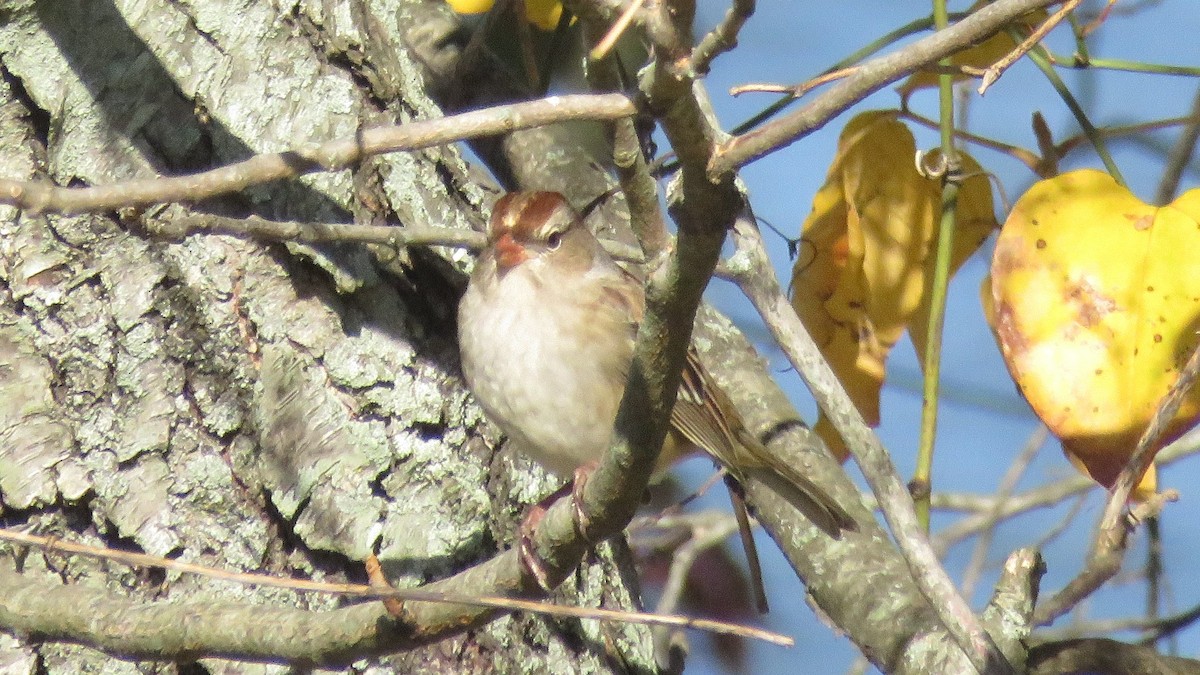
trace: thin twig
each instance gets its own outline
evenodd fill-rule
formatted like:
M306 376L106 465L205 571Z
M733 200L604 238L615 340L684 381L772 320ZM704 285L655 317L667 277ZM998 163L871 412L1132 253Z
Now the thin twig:
M720 175L785 147L818 128L833 116L846 110L866 96L920 67L931 63L960 49L965 45L988 37L1027 12L1053 4L1060 0L997 0L946 29L893 52L861 64L858 71L814 99L802 108L754 130L733 138L722 144L709 166L710 175Z
M1059 522L1054 525L1048 530L1042 533L1033 544L1038 550L1042 550L1064 533L1070 525L1079 515L1082 511L1087 500L1085 495L1081 495L1076 498L1067 512L1059 520Z
M1072 581L1039 608L1035 620L1037 625L1049 623L1069 610L1093 592L1119 571L1130 528L1125 509L1131 491L1144 474L1158 449L1159 439L1174 419L1182 403L1200 373L1200 345L1193 352L1177 378L1158 406L1152 419L1140 438L1134 451L1113 486L1094 538L1087 565ZM1173 490L1161 495L1152 496L1143 503L1135 506L1131 515L1134 520L1156 513L1171 499Z
M1042 160L1036 153L1024 148L985 137L960 129L955 129L954 134L956 138L1005 154L1023 163L1033 171L1037 172ZM905 110L898 110L897 115L931 129L939 129L939 123L916 113Z
M1008 155L1024 164L1040 176L1047 177L1057 173L1057 161L1080 146L1088 140L1086 135L1080 134L1071 137L1052 147L1052 153L1043 148L1043 156L1025 148L1009 144L961 130L955 130L955 136L974 144ZM1197 117L1194 116L1168 118L1133 124L1099 128L1099 133L1106 138L1113 138L1189 124ZM937 122L910 111L898 110L896 114L931 129L938 129Z
M1200 375L1200 344L1198 344L1168 392L1159 404L1152 419L1140 438L1135 450L1113 486L1101 522L1101 532L1113 533L1119 529L1126 503L1133 488L1140 480L1153 460L1156 452L1161 447L1159 441L1175 418L1184 400ZM1098 547L1104 545L1097 542Z
M910 22L881 36L850 54L827 69L825 74L848 69L900 40L931 28L934 22L931 15ZM736 135L745 133L759 126L780 113L797 99L790 95L781 98L741 123L734 126L731 133ZM951 20L957 21L966 16L966 13L951 13Z
M752 16L756 8L755 0L734 0L719 24L703 38L693 51L691 59L693 70L700 75L707 74L713 61L717 56L730 51L737 46L737 36L745 22Z
M793 98L800 98L813 89L825 84L850 76L858 70L858 65L845 68L825 73L799 84L793 85L779 85L751 84L734 87L730 89L730 95L737 96L743 93L755 92L774 93L790 93Z
M639 129L640 118L622 118L612 122L613 162L617 179L630 212L630 226L648 260L654 260L669 249L670 238L665 220L659 205L658 185L648 166L647 149L643 148L642 134L649 134L651 129ZM614 58L595 58L593 48L587 70L588 81L596 91L623 90L629 85L622 78ZM592 21L584 21L585 40L592 40L601 28Z
M729 89L729 94L735 97L745 93L790 93L795 90L796 85L771 84L767 83L751 83L749 84L734 86Z
M1098 12L1097 16L1083 28L1081 32L1083 36L1087 36L1100 27L1106 21L1112 10L1117 0L1107 0L1106 6Z
M1163 554L1163 541L1161 523L1160 519L1154 516L1146 521L1147 527L1147 544L1145 572L1146 584L1146 606L1145 617L1156 620L1161 618L1161 602L1163 593L1165 568Z
M397 249L418 246L439 246L477 251L486 247L486 235L470 230L429 226L367 225L268 220L257 216L238 218L213 214L195 213L168 219L149 219L142 224L150 238L178 239L194 234L219 234L270 241L308 243L347 242L382 245ZM645 256L636 247L604 238L600 243L615 259L630 262L642 262Z
M655 614L669 615L675 612L686 589L686 583L691 571L699 557L704 551L723 544L738 528L736 521L723 513L711 512L707 514L697 514L685 521L689 532L689 538L673 552L671 565L658 603L655 608ZM661 644L680 639L672 635L656 635L656 642Z
M956 522L937 533L934 538L936 550L943 552L956 542L977 533L987 527L992 509L997 505L993 495L982 496L953 493L934 493L932 506L940 510L969 511L973 514ZM1068 478L1035 488L1019 494L1004 503L1001 513L1004 520L1037 509L1055 506L1071 496L1080 495L1100 488L1095 482L1086 476L1074 475ZM1156 455L1156 461L1163 466L1200 453L1200 443L1184 437Z
M613 25L626 10L632 0L592 0L588 2L572 2L565 6L572 10L583 20L597 22L607 25ZM660 42L667 33L671 30L661 12L651 10L656 9L652 4L651 8L643 7L633 13L633 24L640 27L651 42Z
M414 246L442 246L479 251L486 245L486 234L469 230L428 226L398 226L318 223L291 221L274 221L255 216L240 218L211 214L196 213L165 219L149 219L142 224L148 235L155 238L178 239L195 234L216 234L250 238L261 240L307 243L346 242L384 245L399 249Z
M694 490L678 501L663 508L658 513L635 517L630 524L626 532L635 532L642 529L657 527L669 527L676 526L680 523L688 523L689 516L683 512L684 508L704 495L710 489L724 478L726 471L723 467L712 473L707 479Z
M1176 194L1183 171L1192 160L1194 151L1200 136L1200 88L1194 98L1189 121L1185 124L1178 139L1171 149L1156 193L1156 205L1165 205L1171 202Z
M1179 631L1200 621L1200 604L1190 609L1172 616L1161 618L1143 627L1152 634L1142 639L1142 644L1151 645L1164 638L1172 636Z
M1011 51L998 61L985 70L983 79L977 91L982 96L986 91L1008 68L1042 40L1050 31L1060 23L1080 4L1083 0L1068 0L1063 6L1045 21L1024 40Z
M483 136L499 134L567 120L593 120L616 119L635 113L634 104L623 94L558 96L484 109L443 118L364 130L352 136L319 144L306 144L290 151L258 155L244 161L192 175L143 179L96 187L64 188L45 183L0 178L0 203L13 205L34 212L76 213L109 211L121 208L182 201L192 202L242 190L252 186L320 171L340 170L354 165L367 157L395 151L412 150Z
M627 7L619 16L608 31L589 52L588 57L595 61L603 60L609 53L618 40L628 28L636 15L642 8L645 0L632 0Z
M1029 50L1028 55L1033 64L1040 70L1075 118L1108 172L1118 184L1125 185L1125 181L1101 134L1069 88L1049 62L1048 53L1042 47ZM1011 35L1018 36L1015 30L1009 27L1008 31Z
M0 527L0 540L31 546L50 552L66 553L113 561L134 567L149 567L196 575L241 584L370 599L398 598L403 600L457 604L534 612L551 616L607 620L631 623L689 628L760 640L784 646L794 646L793 638L765 630L719 621L671 615L566 606L523 599L494 596L477 596L431 591L415 588L383 588L361 584L318 582L304 579L282 578L261 574L232 572L145 554L102 548L71 542L55 537L38 536Z
M971 597L975 586L983 571L998 524L1002 521L1002 515L1005 505L1020 479L1049 436L1046 425L1039 425L1026 441L1022 449L1002 478L997 488L994 505L988 516L988 523L983 529L973 549L971 558L963 572L961 586L964 596Z

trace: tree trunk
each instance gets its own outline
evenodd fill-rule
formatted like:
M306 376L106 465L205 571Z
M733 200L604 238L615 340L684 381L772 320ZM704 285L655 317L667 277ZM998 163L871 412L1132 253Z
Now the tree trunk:
M103 547L132 549L223 569L323 580L364 581L362 560L374 551L396 585L417 585L449 575L508 547L526 507L554 486L539 470L507 453L464 389L456 357L455 306L469 256L457 251L410 250L388 260L359 246L274 245L210 234L164 243L140 235L149 224L178 218L186 209L175 205L113 214L66 216L0 208L0 508L5 525ZM402 39L395 5L383 2L246 3L85 1L10 3L0 21L0 175L97 186L137 177L186 173L308 143L353 136L362 127L440 116ZM488 196L453 147L369 159L350 172L322 173L191 206L206 213L316 222L480 227ZM516 614L432 646L355 662L363 671L550 672L647 671L654 666L645 628ZM239 632L239 624L204 618L207 607L245 602L265 606L244 625L271 621L275 608L332 609L346 603L325 596L247 586L5 546L33 605L53 587L100 589L139 601L186 602L199 627L181 617L180 630ZM149 643L127 662L80 645L0 634L0 662L18 672L169 671ZM556 593L571 605L635 608L637 586L626 548L619 542L605 545ZM80 604L56 607L66 625L115 608ZM295 636L293 659L320 636L298 631L280 614L279 634ZM201 658L208 672L246 672L231 660ZM13 589L12 562L2 562L0 576Z

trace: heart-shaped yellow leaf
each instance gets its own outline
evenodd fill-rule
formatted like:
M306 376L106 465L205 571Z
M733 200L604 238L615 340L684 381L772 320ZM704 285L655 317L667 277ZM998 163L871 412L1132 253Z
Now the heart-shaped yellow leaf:
M801 251L793 269L792 304L868 424L879 424L879 397L888 353L908 328L918 351L924 348L935 257L937 226L941 216L941 182L921 176L914 165L915 141L910 131L892 112L876 111L859 114L847 124L840 137L837 156L803 226ZM951 269L956 270L996 227L989 182L973 159L963 155L963 171L968 177L960 190ZM823 413L814 428L835 455L844 460L849 450Z
M1010 372L1032 407L1062 443L1069 458L1102 485L1111 486L1188 357L1197 347L1200 324L1200 190L1192 190L1164 208L1145 204L1103 172L1082 169L1036 183L1015 205L999 236L991 270L993 327ZM1193 389L1170 424L1159 447L1179 436L1200 417L1200 390ZM1140 490L1154 490L1152 480L1143 480Z

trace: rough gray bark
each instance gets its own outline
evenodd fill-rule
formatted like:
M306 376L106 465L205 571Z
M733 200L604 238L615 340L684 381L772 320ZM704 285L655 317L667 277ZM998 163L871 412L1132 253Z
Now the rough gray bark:
M335 580L362 580L361 560L374 550L396 583L420 584L489 557L509 542L525 506L552 487L540 473L501 450L458 376L453 311L466 255L409 253L384 268L360 247L282 247L217 236L194 236L177 243L150 242L131 233L141 217L169 218L183 210L176 205L139 214L64 216L0 211L0 512L5 523L101 546L128 547L223 568ZM0 24L0 171L6 176L91 184L188 171L354 133L358 127L438 115L397 32L396 5L385 2L315 2L286 6L217 2L136 3L95 0L77 3L10 3ZM373 158L354 171L316 175L200 206L203 210L313 221L478 226L486 196L453 148ZM395 656L357 662L358 671L573 672L648 670L652 665L646 629L516 615L454 640ZM315 609L337 607L333 600L6 548L3 565L32 579L101 587L141 600L240 601ZM19 672L158 672L170 665L121 661L85 647L0 635L0 661ZM606 547L559 592L565 602L632 608L628 557L620 546ZM283 667L204 659L212 672L283 672Z

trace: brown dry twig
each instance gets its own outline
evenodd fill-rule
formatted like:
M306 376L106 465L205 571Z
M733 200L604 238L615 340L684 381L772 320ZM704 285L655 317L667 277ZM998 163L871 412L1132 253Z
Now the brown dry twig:
M389 592L395 588L388 579L377 556L372 552L364 562L365 570L371 587L378 589L382 592ZM403 602L395 596L388 595L381 598L382 603L390 616L394 619L403 620Z
M977 540L969 561L961 577L961 586L963 594L968 597L972 596L975 586L982 574L998 526L1002 521L1001 514L1005 505L1019 481L1048 437L1049 432L1045 425L1039 425L1026 441L1022 449L1002 478L996 490L993 509L987 514L989 522Z
M440 246L478 251L486 247L486 234L469 230L430 226L407 226L318 223L270 220L256 216L238 218L213 214L192 213L167 219L149 218L141 224L147 236L162 239L179 239L192 234L217 234L251 238L266 241L309 243L346 242L381 245L396 249L418 246ZM601 244L615 259L628 262L643 262L644 256L636 247L613 240L603 239Z
M856 73L847 77L800 109L723 143L713 157L708 168L710 175L719 176L768 154L780 150L818 128L833 116L848 109L866 96L917 69L951 54L966 45L990 36L1029 11L1054 4L1060 0L998 0L951 26L896 51L860 64Z
M252 186L320 171L331 171L349 167L369 156L404 150L413 150L482 136L500 134L562 121L584 119L594 120L615 119L635 114L634 104L623 94L557 96L489 108L438 119L367 129L351 137L320 143L307 144L290 151L257 155L244 161L192 175L143 179L96 187L64 188L45 183L0 178L0 204L9 204L35 213L44 212L75 213L105 211L170 202L192 202L239 191Z
M34 535L0 527L0 539L52 552L66 553L113 561L134 567L151 567L244 584L372 599L414 601L459 604L534 612L552 616L605 620L696 629L760 640L783 646L794 646L793 638L765 630L718 621L679 616L566 606L516 598L468 595L388 586L322 582L249 573L232 572L145 554L96 547L67 541L60 538ZM403 616L404 610L400 605L398 611ZM389 612L397 605L390 605Z
M932 505L934 509L972 512L968 516L946 527L934 536L935 548L940 551L945 551L956 542L982 531L990 523L991 512L997 505L994 495L981 496L958 493L934 492ZM1087 476L1074 475L1067 478L1034 488L1013 496L1001 505L1000 516L1004 521L1036 509L1052 507L1073 496L1080 496L1089 491L1099 489L1098 485ZM1200 445L1177 441L1155 457L1160 467L1200 453Z
M1100 10L1094 19L1081 29L1081 36L1085 37L1089 35L1101 26L1107 19L1111 13L1117 0L1107 0L1105 7Z
M589 58L596 61L604 59L609 53L620 38L630 26L638 12L640 12L645 0L633 0L621 13L608 31L588 53Z
M1200 347L1196 347L1175 382L1159 404L1151 421L1139 439L1135 450L1111 489L1085 568L1059 592L1039 608L1035 620L1038 626L1049 623L1065 613L1097 589L1119 571L1131 527L1138 522L1160 511L1167 501L1172 501L1179 496L1174 490L1150 497L1144 502L1135 506L1128 517L1124 512L1132 489L1145 473L1159 445L1159 441L1200 373Z
M791 85L749 84L730 88L730 95L737 96L746 93L756 92L769 93L790 93L793 99L802 97L810 91L822 85L842 79L851 75L858 70L859 66L852 66L826 73L799 84Z
M982 96L986 91L1009 67L1037 45L1050 31L1060 23L1080 4L1083 0L1068 0L1063 6L1045 21L1024 40L1011 51L984 71L982 82L977 90L978 94Z

